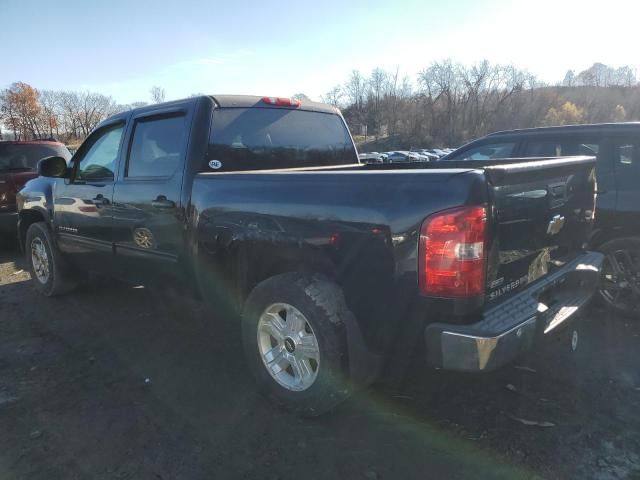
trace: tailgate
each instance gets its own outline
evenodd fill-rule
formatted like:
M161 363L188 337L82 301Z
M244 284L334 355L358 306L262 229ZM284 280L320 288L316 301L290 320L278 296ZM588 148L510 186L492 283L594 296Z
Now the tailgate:
M15 205L16 201L15 196L16 191L13 180L12 175L0 172L0 213L7 211L11 211L15 210Z
M494 303L504 300L514 293L561 268L582 252L589 237L592 226L595 200L595 157L567 157L553 160L536 159L527 161L515 160L497 165L483 166L488 181L490 198L492 203L493 230L490 235L489 253L487 275L487 300Z

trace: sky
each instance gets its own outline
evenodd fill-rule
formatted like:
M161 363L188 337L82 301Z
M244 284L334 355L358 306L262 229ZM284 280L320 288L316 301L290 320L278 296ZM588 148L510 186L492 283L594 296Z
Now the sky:
M84 0L0 0L0 89L22 80L39 89L88 90L111 95L119 104L150 100L150 88L155 85L165 88L167 101L197 93L218 94L225 93L288 96L301 92L317 100L334 86L345 82L353 68L367 74L376 66L406 74L415 82L416 74L434 61L448 59L470 65L485 58L496 63L510 63L527 70L549 83L561 81L568 69L584 70L597 61L616 67L627 64L640 69L638 26L639 0L484 0L405 0L323 0L309 1L209 0Z

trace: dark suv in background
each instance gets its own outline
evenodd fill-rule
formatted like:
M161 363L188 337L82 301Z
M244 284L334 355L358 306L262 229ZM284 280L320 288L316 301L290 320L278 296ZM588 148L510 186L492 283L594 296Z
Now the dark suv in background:
M526 157L543 157L585 155L597 156L597 178L598 190L596 214L596 227L589 246L606 254L600 295L607 305L617 312L638 317L640 313L640 122L551 127L505 131L491 134L467 144L446 156L442 160L468 161Z
M0 141L0 243L12 243L16 237L17 218L16 201L16 194L24 185L27 181L37 176L36 166L39 160L45 157L54 156L59 156L68 161L72 156L63 143L52 140L36 140L32 141Z

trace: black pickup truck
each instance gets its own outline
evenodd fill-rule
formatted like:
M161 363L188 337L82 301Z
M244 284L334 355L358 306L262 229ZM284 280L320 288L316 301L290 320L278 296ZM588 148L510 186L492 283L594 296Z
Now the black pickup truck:
M534 346L535 341L565 328L597 287L602 255L584 250L594 221L594 157L469 164L448 164L445 169L422 164L362 165L340 111L327 105L270 97L204 96L137 109L117 115L100 124L75 154L68 167L63 158L44 158L39 165L40 177L29 182L19 194L19 232L37 289L47 296L69 292L88 270L139 283L182 286L197 292L223 316L239 313L246 356L260 386L287 408L307 414L319 414L345 399L355 387L371 383L394 362L419 346L426 347L428 361L435 368L479 372L503 366Z

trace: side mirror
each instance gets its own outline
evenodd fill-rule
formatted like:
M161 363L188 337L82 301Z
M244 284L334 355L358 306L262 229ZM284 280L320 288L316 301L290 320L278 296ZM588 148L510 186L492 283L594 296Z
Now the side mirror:
M38 176L57 178L66 178L68 170L66 161L64 158L57 156L52 156L43 158L38 162L37 167Z

